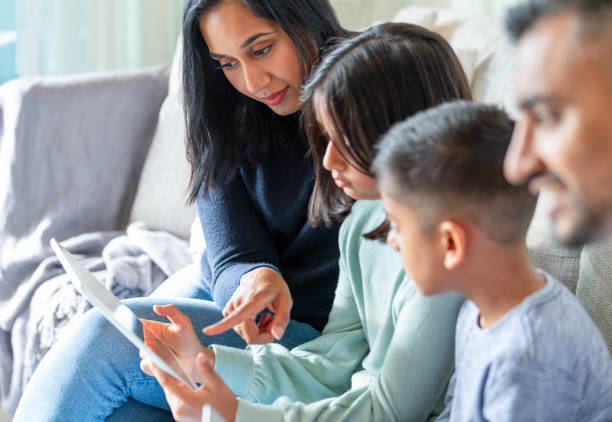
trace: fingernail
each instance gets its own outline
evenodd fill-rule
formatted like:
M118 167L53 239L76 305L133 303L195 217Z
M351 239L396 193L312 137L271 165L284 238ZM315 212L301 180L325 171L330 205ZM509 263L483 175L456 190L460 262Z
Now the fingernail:
M284 333L284 328L280 327L281 326L277 326L272 329L272 334L276 340L280 340L282 337Z

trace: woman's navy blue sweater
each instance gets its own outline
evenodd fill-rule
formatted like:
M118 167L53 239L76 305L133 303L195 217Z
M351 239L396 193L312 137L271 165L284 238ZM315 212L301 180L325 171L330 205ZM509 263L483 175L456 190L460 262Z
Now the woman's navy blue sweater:
M314 172L312 159L307 153L307 145L303 138L299 136L287 145L272 147L255 162L243 165L234 178L216 189L211 189L197 199L197 206L207 246L201 262L204 281L210 289L215 302L220 309L224 307L238 286L242 275L257 267L268 266L280 272L289 286L293 298L292 319L308 323L318 330L322 330L327 321L333 299L338 276L338 222L330 228L319 227L313 228L307 224L307 210L314 183Z

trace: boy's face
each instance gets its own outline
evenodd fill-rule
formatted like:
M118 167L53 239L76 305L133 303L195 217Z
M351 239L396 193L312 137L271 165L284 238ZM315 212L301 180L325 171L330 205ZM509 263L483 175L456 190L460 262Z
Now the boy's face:
M445 271L443 263L444 256L442 242L436 235L436 227L427 232L422 229L417 218L415 211L408 205L395 199L383 185L380 190L386 213L392 228L387 237L387 242L390 246L401 254L403 266L407 273L414 281L421 294L430 295L442 293L449 290L445 284L444 277Z

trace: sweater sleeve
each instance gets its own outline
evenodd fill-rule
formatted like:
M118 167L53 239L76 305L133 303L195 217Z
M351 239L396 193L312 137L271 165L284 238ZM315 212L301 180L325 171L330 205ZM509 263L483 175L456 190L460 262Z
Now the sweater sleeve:
M215 369L238 396L257 402L270 403L280 396L287 396L293 400L310 402L337 395L349 389L351 377L360 367L363 359L369 349L366 341L350 284L344 277L345 272L341 260L340 267L340 277L329 321L320 337L290 350L278 344L252 346L244 350L217 345L212 346L215 352Z
M456 379L456 372L453 372L453 374L447 388L447 391L445 399L445 407L442 413L436 418L435 422L449 422L450 420L452 404L454 396L455 387Z
M288 390L270 405L255 403L250 395L239 401L235 422L252 421L257 414L258 420L283 421L346 421L365 420L388 421L426 421L443 394L452 369L452 333L454 329L453 318L441 316L456 313L461 300L457 295L448 295L433 301L422 299L408 305L399 317L400 321L381 370L367 385L351 389L344 389L342 394L313 401L316 397L303 394L298 399ZM264 381L278 384L278 379L295 375L288 365L279 372L270 371L270 378ZM329 378L334 378L339 370L333 361L333 366L322 368ZM304 377L292 381L306 389L313 388ZM311 363L313 356L299 355L295 357ZM257 385L265 380L253 380ZM339 344L343 348L351 345Z
M238 286L242 275L257 267L268 266L280 272L279 256L269 232L266 227L264 221L255 208L239 173L236 177L217 190L211 190L204 195L200 195L197 200L197 207L207 245L207 249L202 258L208 260L205 264L211 269L211 291L214 301L221 310L229 300Z

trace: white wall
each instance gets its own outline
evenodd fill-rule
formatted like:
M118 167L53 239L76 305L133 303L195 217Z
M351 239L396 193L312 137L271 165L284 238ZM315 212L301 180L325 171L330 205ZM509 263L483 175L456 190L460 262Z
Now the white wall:
M183 0L19 0L16 5L17 27L16 65L18 75L52 75L113 69L141 67L170 62L180 30Z
M406 6L432 6L448 8L465 14L484 15L503 17L508 6L525 1L523 0L329 0L336 10L341 23L346 27L355 30L360 29L376 21L385 21L391 19L400 8Z

